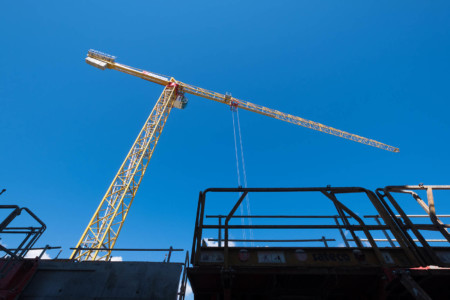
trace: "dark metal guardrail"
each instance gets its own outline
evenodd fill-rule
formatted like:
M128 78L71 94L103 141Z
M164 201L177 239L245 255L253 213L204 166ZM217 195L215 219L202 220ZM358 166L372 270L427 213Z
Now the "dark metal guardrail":
M186 295L187 281L187 268L189 268L190 264L189 255L189 251L186 251L186 255L185 260L183 267L183 273L182 273L180 286L178 294L178 300L184 300Z
M450 241L450 235L448 231L450 225L442 222L441 218L449 218L450 215L440 215L436 214L436 208L434 191L450 191L450 185L421 185L393 186L389 186L377 189L376 193L389 215L393 222L393 226L397 228L403 233L406 244L416 253L419 260L425 264L438 265L442 265L442 261L447 260L446 265L450 267L450 258L446 258L438 257L440 253L436 251L429 243L446 243L446 247ZM415 215L407 214L396 199L401 195L405 196L410 196L411 203L418 204L424 211L426 215ZM427 239L421 231L432 232L439 233L443 239ZM414 221L416 219L429 219L431 224L418 223ZM420 191L426 195L427 202L425 202L419 194ZM419 249L424 249L424 251L419 251Z
M339 227L339 220L340 216L333 216L303 215L299 216L289 215L263 215L265 216L257 215L234 215L230 218L251 219L324 219L333 218ZM328 242L333 242L337 239L327 239L324 235L320 238L316 239L228 239L229 242L254 242L277 243L296 243L319 242L323 243L325 247L328 247ZM223 243L222 234L222 219L227 218L227 215L206 215L205 218L213 218L218 220L219 227L218 230L218 239L209 238L206 240L214 242L218 242L218 247L222 247ZM338 228L343 238L345 239L345 235L342 228ZM348 218L352 218L349 215Z
M180 252L185 250L183 249L174 249L171 245L170 248L166 249L158 248L101 248L101 250L111 251L115 251L136 252L167 252L164 261L165 262L169 263L173 252ZM70 250L100 250L97 248L80 247L78 248L70 248ZM110 261L112 257L113 256L111 256Z
M3 258L4 260L0 268L0 279L6 275L13 266L15 261L19 261L24 258L28 251L32 250L34 245L46 229L45 223L38 218L32 211L25 207L20 208L18 205L0 205L0 210L9 210L11 211L0 224L0 236L4 237L9 234L24 235L24 238L18 242L18 246L14 248L9 248L5 245L0 244L0 253L4 252ZM15 219L23 213L25 212L40 225L38 226L16 226L14 227L10 226Z
M62 247L60 246L53 246L47 245L43 247L35 247L29 248L27 254L28 254L32 251L41 251L34 257L28 256L28 258L36 258L41 259L48 250L53 250L58 249L60 250L54 259L58 259L58 258L62 251ZM8 248L9 251L21 250L19 248ZM9 256L9 254L5 253L3 257L2 258L10 257Z
M11 250L0 244L0 251L4 252L12 258L17 259L24 257L43 233L46 229L45 223L38 218L32 211L25 207L21 208L15 205L0 205L0 209L8 210L12 210L8 216L0 223L0 235L11 234L21 234L25 235L24 239L20 242L19 246ZM24 211L40 224L40 226L26 226L14 227L8 226Z
M429 257L424 257L423 252L415 242L423 243L425 249L428 242L439 242L448 244L450 241L447 230L450 225L443 224L439 219L439 215L433 215L433 209L428 205L426 211L434 224L415 224L409 221L413 218L422 218L422 215L406 215L397 206L390 193L399 189L390 187L383 189L378 189L376 193L360 187L329 187L305 188L210 188L200 193L198 202L191 256L191 261L194 266L199 263L201 248L205 246L203 235L203 230L217 230L217 238L210 238L209 241L217 242L217 246L224 252L224 266L228 268L228 255L231 242L263 242L268 243L285 242L289 243L318 242L322 243L323 247L329 247L328 242L334 242L336 238L327 238L323 236L316 239L231 239L228 231L235 229L276 229L280 230L299 229L318 229L327 230L331 229L338 230L345 247L354 249L371 248L379 261L380 265L385 265L378 243L384 243L388 247L401 249L409 262L413 266L424 266L432 264L443 266L442 259L438 260L430 246L425 250ZM300 193L311 192L322 194L327 200L331 201L338 215L270 215L240 216L234 214L249 193L273 193L294 192ZM240 195L227 215L205 215L207 195L213 193L234 193ZM245 225L234 225L229 222L234 218L245 218L270 220L285 219L333 219L335 224L283 224ZM359 194L375 208L378 214L361 217L339 200L341 194ZM443 234L446 239L426 239L417 233L414 238L410 237L408 230L418 231L419 229L428 230L437 230ZM395 206L398 212L396 216L383 197L388 197L389 201ZM217 225L206 224L205 219L217 219ZM381 232L385 238L374 238L371 232ZM370 221L376 224L367 224L363 219ZM406 225L399 221L399 214ZM276 200L282 205L282 198ZM351 237L345 236L347 231Z
M385 225L368 225L359 216L340 201L338 199L338 194L358 193L366 196L372 204L383 217L388 217L375 194L372 192L363 188L355 187L341 188L319 187L317 188L214 188L208 189L200 193L196 221L194 236L194 240L191 260L193 264L197 263L199 259L202 237L202 233L204 229L219 229L224 231L224 263L226 267L228 262L229 234L229 229L325 229L329 229L348 230L355 242L357 248L362 248L363 244L357 236L356 232L361 231L373 249L379 261L383 261L381 253L370 231L375 230L389 230L389 226ZM262 225L229 225L230 221L246 196L250 193L297 192L312 192L321 194L333 204L339 217L336 224L317 225L307 224L296 224L282 225L278 224ZM214 225L204 225L206 197L209 193L240 193L240 196L231 210L225 217L224 224ZM291 218L318 218L322 217L329 218L334 218L334 216L294 216ZM258 217L270 219L285 218L285 216L258 216ZM350 224L350 218L356 221L357 225ZM342 230L340 235L344 235ZM282 202L282 199L277 200Z

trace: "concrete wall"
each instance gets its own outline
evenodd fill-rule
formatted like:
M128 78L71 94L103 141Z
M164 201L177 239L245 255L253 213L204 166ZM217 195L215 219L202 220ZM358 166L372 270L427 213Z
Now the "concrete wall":
M181 263L132 262L81 262L59 261L48 261L42 260L35 275L19 299L27 300L56 299L112 299L116 300L135 299L176 299L182 267Z

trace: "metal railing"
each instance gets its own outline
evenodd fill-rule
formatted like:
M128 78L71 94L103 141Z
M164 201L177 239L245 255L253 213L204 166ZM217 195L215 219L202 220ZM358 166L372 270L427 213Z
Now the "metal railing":
M424 264L429 264L450 266L450 262L444 262L442 258L439 258L437 253L429 243L447 243L444 245L449 246L450 240L450 235L447 228L450 228L450 224L446 224L440 219L450 217L450 215L442 214L440 215L436 214L436 207L434 198L434 191L450 191L450 185L422 185L398 186L389 186L377 189L376 193L393 221L395 227L401 230L408 245L416 254L419 260ZM397 201L400 195L406 196L410 196L410 200L417 204L425 211L426 215L407 214L404 209ZM421 231L435 232L440 234L443 239L434 239L426 238ZM412 220L417 219L428 218L432 224L417 223ZM419 192L426 192L426 203L419 194Z
M358 237L357 232L362 234L374 251L381 264L383 260L381 253L372 235L371 231L389 231L390 227L386 224L366 224L361 217L341 202L338 198L340 194L346 194L353 193L362 195L367 200L376 208L380 215L389 216L374 193L366 189L357 187L339 188L323 187L325 188L231 188L227 189L221 188L216 188L208 189L200 193L197 212L194 235L191 261L195 264L199 261L199 250L202 246L202 238L203 230L218 230L218 235L217 242L223 243L224 259L225 266L227 266L227 261L229 242L234 241L241 241L229 238L229 231L236 229L252 229L256 230L267 229L276 229L280 230L287 229L305 229L338 230L344 242L346 247L351 247L350 242L353 242L355 248L364 248L363 241ZM236 211L248 193L263 193L285 192L313 192L318 193L324 196L326 201L330 201L336 210L337 215L322 215L318 216L310 215L291 216L281 215L245 216L246 218L275 219L332 219L335 224L275 224L253 225L233 225L229 223L231 219L244 217L235 215ZM230 212L226 215L212 215L205 216L206 198L208 193L239 193L240 195ZM325 247L329 246L327 242L336 240L333 238L322 237L315 239L293 239L283 240L275 239L253 240L256 241L263 241L268 243L281 242L321 242ZM220 223L216 225L204 224L204 218L217 218ZM351 239L346 239L344 230L351 234ZM224 236L222 239L222 232Z
M185 260L183 267L183 271L181 277L181 281L179 290L178 295L178 300L184 300L186 295L187 283L187 268L189 268L190 264L189 256L189 252L187 250Z
M4 277L14 266L14 261L21 261L30 250L46 229L45 223L38 218L32 211L25 207L21 208L16 205L0 205L0 210L9 210L11 211L0 224L0 236L4 237L11 234L18 235L24 235L23 239L19 240L18 244L19 245L13 248L9 248L5 245L0 244L0 252L3 252L3 262L0 268L0 279ZM40 225L38 226L10 226L13 221L23 213L25 212Z
M385 264L379 248L397 248L402 250L411 265L445 265L428 243L439 243L445 246L450 246L450 236L447 230L450 225L442 223L441 219L450 216L433 214L434 203L428 190L429 205L425 205L417 195L413 195L425 211L427 215L408 214L404 213L393 198L391 193L398 192L405 193L405 188L411 189L411 185L404 187L388 187L384 189L377 189L376 193L360 187L352 187L334 188L330 187L316 188L213 188L200 192L195 223L191 260L194 265L199 263L201 249L212 242L224 252L224 266L228 267L228 255L231 242L237 243L252 242L266 243L270 245L277 243L308 243L308 246L317 245L324 247L330 247L330 242L336 242L339 235L343 242L339 247L356 248L372 248L381 265ZM261 215L248 216L234 215L249 193L273 193L288 192L312 192L321 194L332 203L338 214L334 215ZM327 237L323 234L317 238L289 238L239 239L230 237L230 230L246 230L250 229L255 230L271 229L284 230L295 229L331 231L336 230L334 235ZM206 198L209 193L234 193L238 195L231 210L226 214L205 215L206 209ZM341 194L360 194L362 199L368 202L371 209L375 208L378 214L360 216L348 207L339 199ZM236 218L248 219L281 220L291 219L292 223L284 224L273 222L261 225L245 224L237 225L230 221ZM317 219L332 220L334 224L301 224L297 222L303 219ZM444 238L423 237L418 230L430 230L441 233ZM204 230L217 230L217 238L203 238ZM410 220L426 218L430 218L432 224L417 224ZM211 224L205 219L216 219L218 224ZM440 189L450 189L450 186L431 186ZM430 186L414 186L417 188L430 190ZM282 196L276 200L282 205ZM392 210L391 206L395 207L396 215ZM410 236L410 231L414 232L414 237ZM425 258L421 248L425 248ZM387 204L386 197L392 205ZM379 236L374 236L374 231Z
M110 251L115 251L136 252L167 252L167 254L166 254L163 262L165 262L169 263L173 252L180 252L185 250L183 249L174 249L171 245L170 247L166 249L160 248L101 248L101 250ZM80 248L70 248L70 250L98 250L100 249L96 248L78 247ZM109 260L110 262L113 257L112 255Z

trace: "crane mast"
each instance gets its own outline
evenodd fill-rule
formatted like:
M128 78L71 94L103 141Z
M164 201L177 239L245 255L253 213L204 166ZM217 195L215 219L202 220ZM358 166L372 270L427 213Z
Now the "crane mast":
M145 172L170 112L173 107L184 108L186 103L184 93L190 94L246 110L319 131L392 152L399 152L398 148L370 139L350 133L309 120L235 98L230 95L218 93L181 82L166 76L117 63L115 57L95 50L89 50L86 63L103 70L107 68L116 70L125 73L165 86L162 93L111 184L90 221L71 256L72 259L81 260L108 260L110 256Z
M143 177L160 136L178 93L178 88L177 84L173 83L165 87L152 111L126 157L119 170L107 191L78 243L77 248L72 255L72 259L81 260L108 260L110 256L111 250L101 250L104 249L112 249L116 243L117 239ZM100 250L91 250L96 248Z

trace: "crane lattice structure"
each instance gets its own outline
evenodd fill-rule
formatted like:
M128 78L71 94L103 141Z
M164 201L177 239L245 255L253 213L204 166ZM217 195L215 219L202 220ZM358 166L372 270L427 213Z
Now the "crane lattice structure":
M70 258L77 260L108 260L113 249L138 189L170 112L173 107L182 109L187 105L186 93L229 105L234 108L239 108L312 129L392 152L399 152L398 148L367 138L337 129L309 120L235 98L228 94L222 94L184 83L173 78L124 65L116 62L116 57L94 50L89 50L86 60L88 64L103 70L112 69L138 77L151 82L159 84L165 87L157 102L111 184L99 205Z

